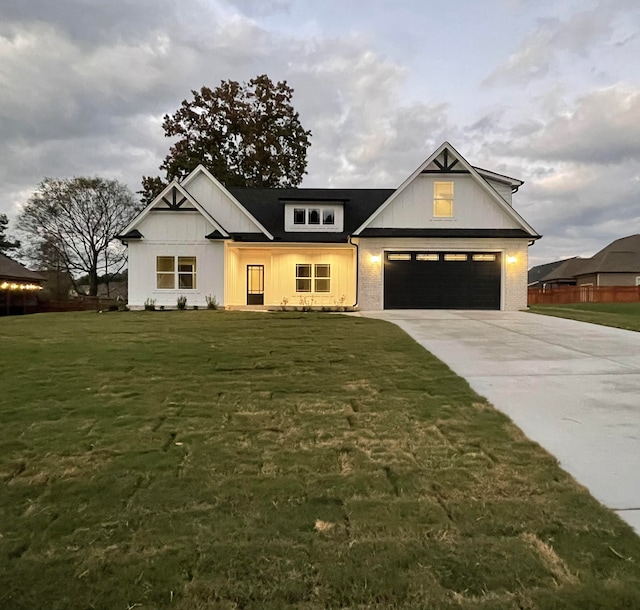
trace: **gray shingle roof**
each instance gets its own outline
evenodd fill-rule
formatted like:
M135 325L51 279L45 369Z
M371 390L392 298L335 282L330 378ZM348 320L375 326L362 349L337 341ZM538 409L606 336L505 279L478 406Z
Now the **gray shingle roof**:
M584 261L584 266L577 271L575 275L580 275L596 273L640 273L640 234L636 234L616 240L607 246L592 257Z
M577 274L580 273L585 263L590 259L584 259L577 257L571 258L564 261L550 272L538 281L543 282L574 280Z
M16 261L1 253L0 254L0 280L27 281L36 283L40 283L44 280L43 276L35 272L31 271Z
M529 269L528 274L528 285L536 284L541 281L553 271L565 262L564 260L561 260L535 266Z

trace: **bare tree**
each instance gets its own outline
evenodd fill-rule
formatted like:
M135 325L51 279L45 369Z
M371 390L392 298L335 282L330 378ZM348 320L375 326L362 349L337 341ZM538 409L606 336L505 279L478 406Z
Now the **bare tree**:
M37 252L47 251L49 258L53 253L61 261L65 270L73 276L87 274L89 281L89 295L97 296L99 271L120 271L126 262L126 251L115 242L114 238L126 225L140 207L127 187L115 181L98 178L77 177L69 179L45 179L37 188L18 217L17 227L28 236L31 247L25 254L37 263Z

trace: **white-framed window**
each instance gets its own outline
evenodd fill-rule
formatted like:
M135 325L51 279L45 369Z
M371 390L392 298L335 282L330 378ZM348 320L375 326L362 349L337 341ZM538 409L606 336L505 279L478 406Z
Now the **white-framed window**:
M344 225L344 202L339 203L330 201L299 201L285 203L284 214L284 229L288 232L339 232L343 231Z
M312 208L308 209L308 224L313 225L319 225L320 223L320 210L317 208Z
M329 264L320 264L302 263L296 265L296 292L305 292L326 293L330 292L331 272Z
M322 211L322 225L333 225L335 222L335 210L332 208L327 208Z
M177 288L183 290L196 289L196 257L182 256L156 256L156 276L157 280L156 285L158 289L172 290Z
M335 208L323 208L311 207L309 208L294 208L294 224L299 225L335 225Z
M488 254L473 254L472 256L472 260L478 262L492 262L496 261L496 255L491 253L486 253Z
M437 218L446 218L453 217L454 185L452 181L443 182L437 181L434 184L434 199L433 216Z
M635 280L635 284L636 286L640 286L640 276L636 276Z
M461 253L453 253L451 254L445 254L444 256L444 260L448 262L458 262L467 261L467 254Z

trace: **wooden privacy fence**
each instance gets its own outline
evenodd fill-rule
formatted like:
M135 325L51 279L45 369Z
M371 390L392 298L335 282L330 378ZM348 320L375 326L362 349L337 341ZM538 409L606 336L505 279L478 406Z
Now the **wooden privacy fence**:
M64 301L52 301L54 300L40 301L35 295L30 295L29 299L16 298L8 302L4 301L0 297L0 316L11 315L19 315L37 313L64 312L77 311L91 311L106 310L110 307L120 305L115 299L84 296Z
M528 305L536 305L568 304L577 303L617 303L640 302L640 286L567 286L549 289L533 288L528 290Z

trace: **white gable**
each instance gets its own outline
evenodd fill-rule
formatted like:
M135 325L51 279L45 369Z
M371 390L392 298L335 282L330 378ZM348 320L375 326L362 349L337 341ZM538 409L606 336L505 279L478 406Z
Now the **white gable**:
M136 227L142 234L145 242L157 241L166 242L178 242L201 241L205 240L205 236L215 231L217 227L195 209L194 211L153 211L142 219Z
M183 181L182 186L230 233L262 233L273 239L272 235L223 187L204 167L200 166Z
M122 232L124 235L134 229L142 232L141 229L146 219L151 215L182 214L194 214L203 216L204 220L225 237L229 235L216 219L211 216L208 211L204 208L174 179L163 190L149 205L136 216ZM157 221L161 223L166 221Z
M521 229L521 225L496 204L495 198L482 189L469 174L423 174L418 176L376 217L366 226L370 228L424 228L437 229L448 228L481 229ZM454 191L453 218L434 218L434 185L435 181L450 181L454 183Z
M455 150L451 144L444 142L353 234L358 235L366 228L423 228L427 229L448 228L473 229L523 229L534 237L537 232L510 206L510 202ZM437 218L433 214L434 186L435 181L454 182L453 207L453 217ZM521 184L521 181L514 180L514 185Z

